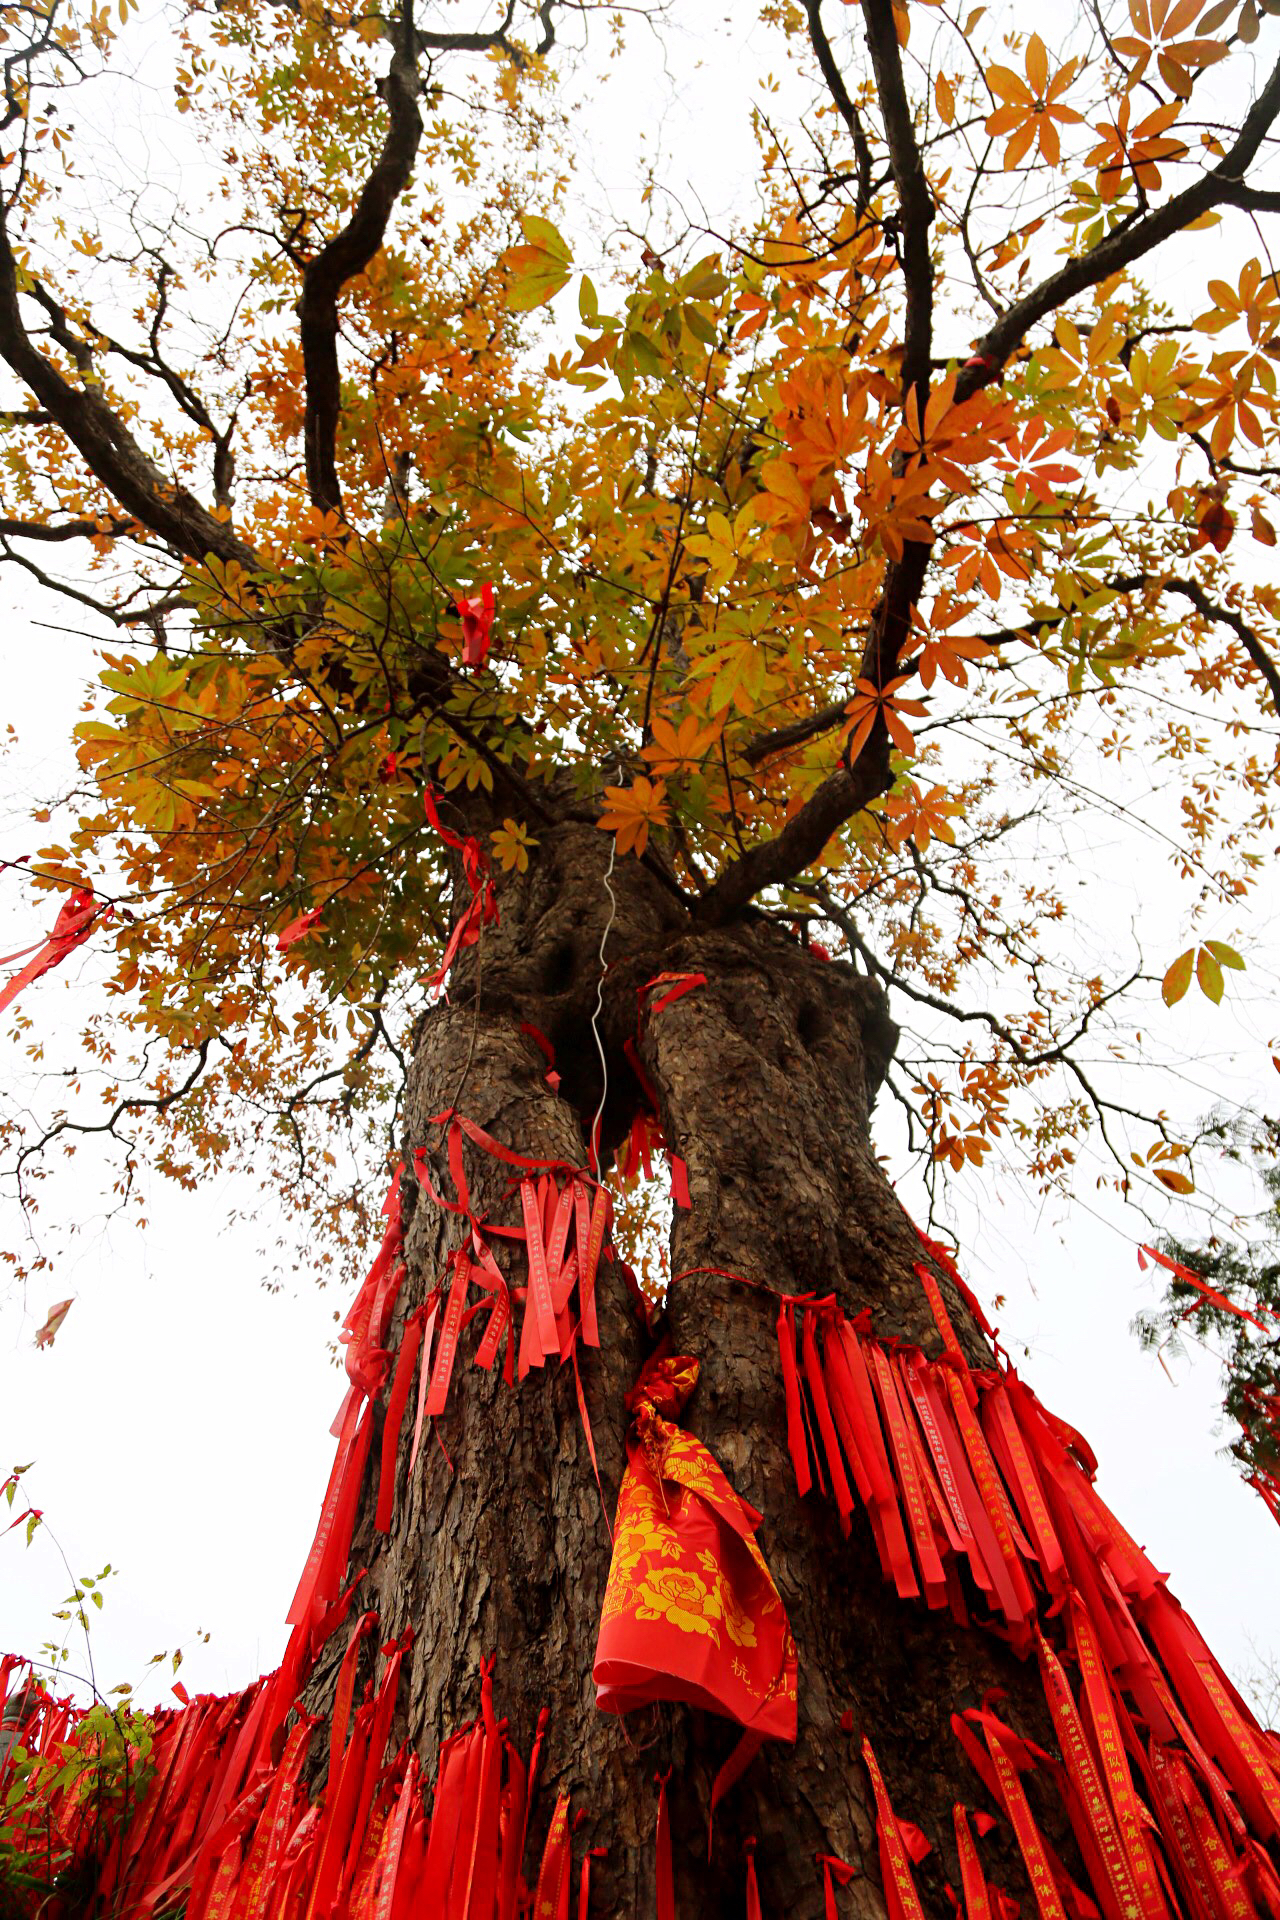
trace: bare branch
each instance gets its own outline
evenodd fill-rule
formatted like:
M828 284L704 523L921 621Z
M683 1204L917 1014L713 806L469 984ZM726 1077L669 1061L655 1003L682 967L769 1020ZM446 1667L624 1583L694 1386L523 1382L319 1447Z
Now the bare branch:
M1150 585L1156 585L1160 591L1176 593L1187 599L1204 618L1229 627L1236 635L1268 686L1276 712L1280 716L1280 668L1267 652L1257 634L1240 615L1210 598L1197 581L1183 578L1136 575L1112 579L1108 584L1118 592L1131 592Z

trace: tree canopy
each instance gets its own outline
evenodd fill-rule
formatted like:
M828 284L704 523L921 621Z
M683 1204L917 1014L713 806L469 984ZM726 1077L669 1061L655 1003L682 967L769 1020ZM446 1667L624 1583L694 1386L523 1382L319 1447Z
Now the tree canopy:
M916 1152L940 1175L996 1164L1065 1186L1091 1133L1121 1191L1192 1193L1195 1139L1133 1075L1155 1010L1195 991L1218 1002L1253 953L1253 904L1272 855L1280 667L1273 585L1280 287L1268 249L1280 73L1252 0L1142 0L1037 14L943 4L769 4L762 19L798 109L749 102L759 169L731 231L716 231L653 194L645 233L595 234L567 105L580 48L669 25L545 0L463 25L461 9L182 0L161 17L44 0L4 8L0 354L10 377L0 477L0 555L112 637L75 742L81 772L64 832L20 863L54 908L81 888L87 938L111 956L107 996L79 1043L104 1095L2 1120L10 1172L28 1209L59 1152L89 1132L115 1135L122 1192L142 1159L188 1184L220 1165L251 1166L340 1248L363 1234L365 1194L380 1196L413 1029L460 940L480 943L508 876L537 861L541 825L574 814L612 835L616 860L644 860L704 925L765 913L887 983L910 1030L888 1079ZM1097 911L1113 821L1144 813L1180 890L1183 950L1159 951ZM110 125L143 36L190 151L161 190L111 191ZM11 1017L39 1048L35 986Z

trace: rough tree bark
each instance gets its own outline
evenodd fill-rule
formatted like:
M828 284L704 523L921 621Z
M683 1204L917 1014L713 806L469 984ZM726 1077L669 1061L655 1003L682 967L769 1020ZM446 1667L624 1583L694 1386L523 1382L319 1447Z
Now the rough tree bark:
M844 1910L883 1914L870 1792L858 1749L869 1732L897 1807L936 1842L919 1880L929 1910L948 1913L942 1882L959 1880L949 1841L952 1802L986 1803L949 1730L949 1714L1003 1687L1012 1723L1052 1746L1037 1675L992 1634L894 1597L861 1514L847 1543L829 1505L798 1500L787 1449L772 1297L697 1271L672 1282L664 1315L676 1351L697 1355L703 1375L683 1422L708 1444L738 1490L764 1514L760 1543L789 1615L799 1650L798 1744L768 1744L718 1813L708 1858L710 1785L738 1730L704 1713L663 1705L622 1722L597 1712L591 1670L611 1551L567 1367L532 1373L517 1391L469 1364L475 1337L464 1334L449 1407L384 1540L371 1528L377 1473L370 1467L351 1563L365 1567L386 1635L416 1629L400 1724L432 1768L440 1739L477 1712L481 1657L496 1652L495 1698L526 1754L543 1705L552 1713L525 1874L535 1869L557 1788L588 1814L578 1843L610 1847L593 1880L593 1914L653 1915L656 1772L667 1770L681 1914L743 1912L743 1837L754 1833L765 1910L806 1920L823 1910L815 1853L836 1853L858 1870ZM637 990L659 970L703 971L708 981L650 1021L639 1047L671 1147L688 1161L692 1210L675 1212L671 1272L717 1266L784 1291L834 1292L850 1315L869 1306L878 1331L940 1349L913 1266L921 1247L873 1149L869 1114L896 1036L879 988L843 962L825 962L763 916L708 931L652 865L620 859L606 885L607 838L572 818L545 829L532 870L500 886L500 921L454 969L449 1000L423 1021L414 1056L405 1150L432 1142L436 1183L447 1182L440 1134L428 1117L453 1105L522 1153L585 1164L585 1135L604 1091L592 1015L600 992L599 1035L608 1069L604 1148L619 1140L641 1095L622 1045L637 1034ZM582 1373L610 1512L625 1462L625 1396L649 1348L618 1274L601 1278L601 1351L587 1353ZM392 1337L440 1276L460 1223L411 1183L407 1186L406 1284ZM467 1173L477 1205L513 1221L509 1169L467 1146ZM963 1304L943 1275L948 1309L975 1362L989 1357ZM1039 1819L1069 1861L1075 1852L1058 1810L1029 1784ZM553 1039L563 1083L555 1094L524 1020ZM335 1639L312 1685L315 1705L330 1696L340 1649ZM1026 1893L1017 1855L995 1855L1003 1885Z

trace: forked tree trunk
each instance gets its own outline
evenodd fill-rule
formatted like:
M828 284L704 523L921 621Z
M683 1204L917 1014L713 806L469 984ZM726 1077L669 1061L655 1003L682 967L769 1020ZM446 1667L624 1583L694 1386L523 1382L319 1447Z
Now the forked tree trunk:
M950 1842L952 1802L984 1799L949 1730L949 1714L1003 1687L1012 1724L1050 1742L1038 1676L993 1635L894 1597L861 1512L846 1542L827 1503L798 1500L787 1448L772 1295L701 1271L672 1281L664 1315L675 1351L698 1357L702 1380L681 1421L707 1443L738 1491L764 1515L759 1541L790 1618L799 1652L798 1743L768 1743L718 1812L708 1858L710 1786L739 1729L708 1714L665 1704L621 1720L597 1712L591 1671L611 1551L567 1365L533 1372L516 1391L469 1364L475 1336L464 1334L449 1405L384 1538L372 1531L375 1472L370 1468L351 1563L367 1567L385 1635L416 1629L399 1724L432 1768L440 1740L478 1711L481 1657L496 1653L495 1698L526 1754L542 1707L551 1719L525 1871L532 1876L557 1788L588 1816L577 1841L610 1849L593 1877L592 1915L654 1913L655 1774L668 1770L678 1910L685 1917L743 1913L743 1837L754 1833L765 1912L800 1920L823 1911L817 1853L836 1854L859 1870L841 1908L877 1916L884 1911L861 1736L869 1732L897 1809L936 1841L919 1877L927 1908L949 1913L942 1881L959 1882ZM674 892L636 859L619 859L606 885L607 839L590 825L571 822L544 833L533 870L500 886L501 919L453 970L450 1003L427 1016L416 1043L405 1148L431 1143L436 1185L448 1186L441 1133L429 1117L454 1106L522 1154L586 1164L585 1134L604 1091L592 1011L607 1065L604 1150L621 1137L642 1095L622 1048L637 1037L637 990L660 971L702 971L707 984L666 1007L637 1042L671 1149L687 1160L692 1208L675 1212L671 1272L717 1267L783 1292L834 1293L849 1316L870 1307L877 1332L940 1349L913 1265L920 1244L873 1151L869 1113L895 1038L880 991L846 964L825 961L759 916L720 930L699 930ZM618 1273L605 1271L600 1291L601 1349L584 1355L583 1381L610 1514L625 1463L626 1395L649 1348ZM461 1223L407 1186L406 1285L391 1338L440 1278ZM510 1169L467 1147L474 1207L511 1222ZM972 1359L988 1357L962 1302L944 1279L948 1309ZM562 1079L558 1096L522 1020L551 1037ZM1028 1782L1043 1827L1071 1859L1070 1833ZM311 1690L317 1704L331 1694L340 1647L332 1641ZM999 1879L1026 1894L1020 1864L993 1840ZM400 1445L403 1488L410 1422Z

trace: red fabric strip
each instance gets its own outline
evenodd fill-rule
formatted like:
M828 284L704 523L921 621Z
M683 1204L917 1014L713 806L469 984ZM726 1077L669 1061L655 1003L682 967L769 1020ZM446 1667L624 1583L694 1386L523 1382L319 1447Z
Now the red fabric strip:
M532 1910L539 1920L568 1920L570 1881L571 1851L568 1820L570 1796L562 1791L558 1797L544 1849Z
M390 1528L395 1489L395 1471L401 1427L423 1333L427 1309L423 1306L412 1311L405 1325L383 1429L379 1486L374 1530L386 1533Z
M1113 1910L1121 1920L1140 1911L1138 1892L1125 1850L1091 1752L1080 1715L1064 1671L1041 1632L1036 1631L1037 1651L1045 1694L1067 1772L1092 1839L1113 1898Z
M940 1530L944 1544L950 1553L958 1554L964 1551L964 1541L934 1470L934 1457L923 1429L909 1374L914 1374L904 1354L899 1351L889 1356L890 1371L912 1450L918 1479L924 1490L927 1503L934 1516L935 1541ZM925 1401L925 1417L932 1422L932 1412Z
M666 1791L667 1774L656 1776L659 1793L655 1838L656 1898L657 1920L676 1920L672 1849Z
M372 1920L390 1920L399 1867L403 1853L411 1815L417 1805L419 1784L419 1761L416 1752L411 1752L397 1798L395 1813L390 1826L388 1842Z
M862 1754L871 1779L876 1806L882 1877L892 1920L924 1920L905 1842L869 1740L865 1735L862 1742Z
M746 1920L763 1920L758 1885L755 1862L756 1839L752 1837L743 1842L746 1856Z
M585 1851L581 1862L577 1916L577 1920L589 1920L590 1896L590 1880L591 1864L593 1860L606 1858L608 1851L607 1847L595 1847Z
M589 1224L584 1241L585 1189L580 1181L575 1186L575 1205L577 1212L579 1291L583 1337L586 1344L596 1347L600 1344L597 1318L596 1291L598 1268L611 1213L610 1197L603 1186L597 1187L593 1197Z
M89 889L76 889L61 906L49 936L26 966L0 990L0 1013L6 1009L24 988L66 959L92 932L94 922L101 911L108 918L111 909L101 907ZM22 957L17 953L8 959Z
M453 1253L454 1272L425 1409L427 1416L434 1418L444 1413L456 1355L463 1311L470 1282L471 1262L465 1246Z
M1149 1752L1150 1773L1163 1836L1171 1864L1185 1900L1195 1920L1220 1920L1202 1855L1197 1847L1188 1817L1178 1792L1170 1759L1163 1748L1153 1740Z
M535 1190L532 1181L525 1179L519 1184L525 1226L529 1268L529 1297L526 1312L535 1315L535 1326L543 1358L559 1352L546 1255Z
M824 1920L838 1920L838 1911L836 1899L836 1886L846 1886L853 1877L854 1869L837 1856L818 1854L816 1860L823 1870L824 1892Z
M981 1502L981 1510L994 1537L997 1556L987 1556L987 1569L1009 1624L1020 1631L1035 1614L1034 1601L1015 1545L1007 1500L994 1463L963 1386L951 1369L940 1369ZM978 1538L982 1538L976 1513L969 1513Z
M350 1713L354 1694L355 1677L361 1640L375 1628L378 1622L377 1611L369 1610L362 1614L353 1625L340 1665L335 1690L330 1729L328 1782L331 1790L335 1786L339 1775L341 1757L344 1750Z
M1275 1327L1269 1326L1250 1310L1240 1307L1214 1288L1193 1270L1163 1254L1150 1246L1143 1244L1141 1251L1198 1291L1200 1295L1217 1309L1249 1322L1269 1339L1274 1337ZM1188 1313L1196 1310L1193 1304Z
M602 1484L590 1418L579 1367L577 1351L577 1333L570 1336L569 1348L572 1364L579 1415L598 1491L602 1513L611 1545L613 1541L613 1529L609 1517Z
M959 1802L953 1806L953 1821L961 1874L961 1880L966 1920L992 1920L990 1897L965 1808Z
M777 1334L785 1400L788 1444L796 1479L798 1497L805 1498L812 1486L808 1447L801 1408L795 1344L794 1308L786 1301L780 1306L777 1322Z
M308 1622L317 1577L332 1530L342 1487L355 1443L360 1410L358 1399L352 1396L347 1405L342 1429L316 1532L296 1591L286 1616L286 1624L297 1625Z
M476 1353L475 1364L485 1370L490 1370L495 1362L499 1345L511 1322L511 1306L509 1289L494 1256L476 1228L472 1228L472 1249L474 1258L473 1277L491 1293L493 1302L485 1332ZM509 1342L507 1374L510 1383L511 1357Z
M920 1591L912 1564L894 1480L888 1462L862 1346L852 1325L841 1316L834 1324L826 1346L826 1359L834 1381L841 1377L841 1361L846 1375L844 1406L871 1483L873 1524L883 1565L900 1598L918 1598Z
M697 987L707 984L707 976L701 972L685 974L664 973L654 977L637 991L644 1009L644 996L655 986L668 981L676 982L659 999L648 1006L647 1015L650 1019L673 1002Z
M827 1396L816 1342L814 1313L810 1310L804 1314L802 1345L806 1382L826 1455L833 1493L843 1533L849 1535L853 1501L845 1472L837 1436Z
M988 1720L983 1729L999 1789L999 1795L1013 1827L1042 1920L1066 1920L1065 1911L1051 1870L1043 1841L1014 1766L1001 1740Z
M866 1351L897 1468L896 1480L901 1494L926 1600L930 1608L946 1605L946 1582L933 1534L908 1432L897 1397L888 1361L877 1343L868 1341Z
M1056 1596L1066 1591L1068 1584L1062 1550L1049 1514L1044 1491L1003 1383L995 1382L988 1388L982 1402L984 1429L1012 1488L1025 1524L1035 1542L1041 1574L1050 1593Z
M914 1271L920 1280L944 1346L944 1351L965 1366L964 1356L945 1305L936 1277L923 1263L917 1262L914 1266Z
M1068 1614L1072 1639L1083 1682L1085 1706L1092 1735L1140 1904L1145 1920L1165 1920L1167 1908L1146 1839L1144 1814L1134 1789L1110 1684L1088 1615L1077 1594L1071 1593Z
M415 1420L409 1467L409 1477L412 1481L420 1446L431 1367L432 1342L439 1307L440 1293L437 1287L426 1302L428 1309L421 1348Z

